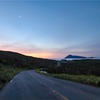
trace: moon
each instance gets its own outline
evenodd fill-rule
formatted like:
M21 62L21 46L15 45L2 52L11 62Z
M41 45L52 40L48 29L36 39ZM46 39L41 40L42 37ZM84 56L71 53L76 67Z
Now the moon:
M20 14L18 17L21 18Z

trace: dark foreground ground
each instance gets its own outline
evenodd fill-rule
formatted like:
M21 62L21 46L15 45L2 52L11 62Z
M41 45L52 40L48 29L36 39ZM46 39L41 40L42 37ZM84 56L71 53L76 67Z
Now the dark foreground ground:
M20 73L13 78L0 92L0 100L100 100L100 88L90 86L81 84L79 83L72 82L63 80L50 77L39 74L32 70L28 71L24 71Z

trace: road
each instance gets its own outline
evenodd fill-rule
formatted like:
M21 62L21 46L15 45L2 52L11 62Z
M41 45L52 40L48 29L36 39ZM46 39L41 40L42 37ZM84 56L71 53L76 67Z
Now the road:
M78 83L73 82L60 79L58 79L47 76L42 75L37 73L33 70L28 70L30 71L24 71L18 74L3 88L0 93L0 100L100 100L100 88L90 86Z

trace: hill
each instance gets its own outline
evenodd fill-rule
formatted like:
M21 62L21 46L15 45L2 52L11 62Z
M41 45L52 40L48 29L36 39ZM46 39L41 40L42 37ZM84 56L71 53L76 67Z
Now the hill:
M64 58L85 58L87 57L81 56L73 55L69 55Z
M39 58L28 56L18 53L9 51L1 51L0 49L0 66L5 65L9 65L15 67L22 67L37 68L46 67L50 66L54 66L56 63L56 61L55 60L51 60L47 59Z

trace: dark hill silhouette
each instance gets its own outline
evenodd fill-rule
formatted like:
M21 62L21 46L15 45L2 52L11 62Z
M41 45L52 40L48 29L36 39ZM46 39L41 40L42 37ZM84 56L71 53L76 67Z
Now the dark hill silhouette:
M43 67L53 66L57 63L56 62L55 60L51 60L47 59L39 58L28 56L26 56L22 54L14 52L8 51L1 51L0 49L0 64L3 65L1 64L5 65L9 65L15 67L25 67L32 68L36 68L40 67L38 68Z
M85 58L87 57L81 56L73 55L69 55L64 58Z

